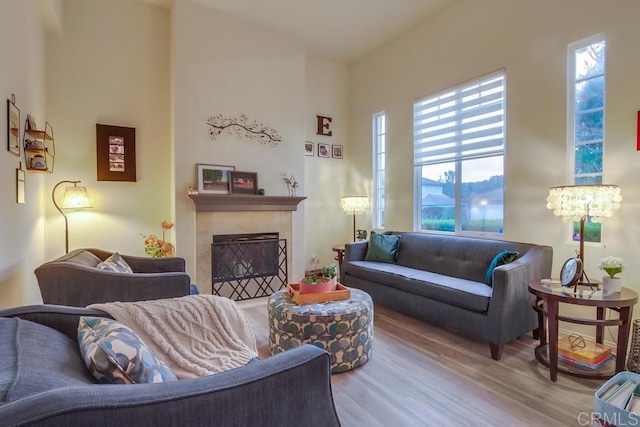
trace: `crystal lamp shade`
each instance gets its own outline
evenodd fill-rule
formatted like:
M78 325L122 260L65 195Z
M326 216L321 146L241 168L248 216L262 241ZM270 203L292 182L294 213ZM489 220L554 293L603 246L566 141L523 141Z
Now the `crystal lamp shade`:
M369 207L369 199L365 196L346 196L341 198L341 206L344 211L349 214L354 214L366 212Z
M547 208L553 210L556 216L561 216L564 222L587 220L594 223L600 223L602 218L611 217L614 209L619 209L622 199L620 187L616 185L574 185L572 186L559 186L550 188L547 200Z
M66 187L63 199L62 206L63 209L71 209L92 208L92 206L85 186L78 186L74 185L73 187Z

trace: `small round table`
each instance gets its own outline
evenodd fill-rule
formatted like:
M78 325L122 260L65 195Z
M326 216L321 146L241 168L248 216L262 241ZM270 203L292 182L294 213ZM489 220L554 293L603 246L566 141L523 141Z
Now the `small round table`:
M537 297L533 308L538 312L540 345L536 346L535 353L536 359L544 365L550 368L550 380L557 381L557 372L584 378L608 378L625 369L626 353L629 337L633 308L638 300L638 295L635 291L625 288L618 292L606 294L602 289L579 286L576 291L573 287L548 286L537 280L528 283L528 290ZM596 342L602 344L605 326L618 326L615 368L608 366L594 371L567 364L559 364L558 359L558 321L592 326L596 326ZM569 317L559 314L559 303L596 307L596 319L588 318ZM605 308L619 312L618 319L605 319ZM546 325L548 321L548 342L547 344Z
M374 306L371 297L365 292L358 289L350 288L351 298L343 300L297 305L285 289L271 295L268 300L269 336L269 347L271 354L279 353L306 343L314 345L329 352L331 356L331 374L347 371L362 365L370 359L372 350Z

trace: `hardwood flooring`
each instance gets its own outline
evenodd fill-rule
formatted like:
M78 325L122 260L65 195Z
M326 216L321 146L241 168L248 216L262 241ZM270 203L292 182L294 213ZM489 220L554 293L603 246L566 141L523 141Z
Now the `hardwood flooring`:
M537 342L529 335L505 346L501 361L491 359L488 345L376 305L374 319L374 338L372 359L360 368L332 376L332 385L335 404L343 427L442 426L548 426L581 426L592 425L590 417L594 407L594 393L605 381L580 379L560 374L557 383L550 382L548 369L535 361L534 350ZM266 298L246 304L239 303L249 320L257 340L260 358L269 357Z

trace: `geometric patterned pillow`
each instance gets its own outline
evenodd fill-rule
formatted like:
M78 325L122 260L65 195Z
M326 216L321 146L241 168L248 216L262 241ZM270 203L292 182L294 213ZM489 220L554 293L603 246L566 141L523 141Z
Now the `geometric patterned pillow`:
M131 268L121 256L119 253L115 252L103 262L99 263L96 267L102 270L120 273L126 273L131 274L134 272Z
M132 384L165 382L178 380L175 374L146 347L132 330L123 324L112 319L93 317L81 317L78 327L78 340L81 353L87 367L98 381L104 384Z

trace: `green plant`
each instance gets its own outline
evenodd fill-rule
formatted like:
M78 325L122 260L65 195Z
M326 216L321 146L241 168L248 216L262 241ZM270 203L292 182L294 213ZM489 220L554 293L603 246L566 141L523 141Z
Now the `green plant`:
M321 275L326 277L333 278L337 276L337 265L335 264L331 264L333 265L323 267L320 273Z
M301 280L302 283L314 285L315 284L321 284L326 283L328 279L324 277L323 277L315 275L311 276L308 276Z

